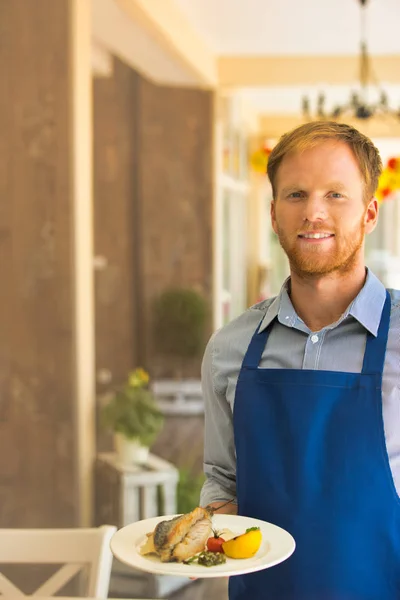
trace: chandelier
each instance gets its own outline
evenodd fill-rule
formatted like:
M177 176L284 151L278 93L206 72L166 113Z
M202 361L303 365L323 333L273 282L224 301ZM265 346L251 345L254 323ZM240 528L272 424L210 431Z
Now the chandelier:
M325 107L326 98L324 93L319 94L317 100L316 114L315 118L322 119L326 119L353 118L361 120L366 120L377 115L386 116L391 116L400 120L400 109L390 109L387 94L379 85L372 71L370 57L368 51L366 36L366 10L367 0L359 0L360 5L361 23L361 34L359 68L359 90L351 93L348 102L345 104L335 106L332 111L327 111ZM303 117L307 120L312 120L310 105L310 101L308 97L303 97L302 102L302 109ZM378 92L379 100L374 103L368 102L368 87L373 84Z

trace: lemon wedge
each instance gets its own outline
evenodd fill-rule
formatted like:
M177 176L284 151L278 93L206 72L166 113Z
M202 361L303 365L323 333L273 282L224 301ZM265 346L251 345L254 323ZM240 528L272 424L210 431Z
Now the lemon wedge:
M250 528L243 534L223 543L222 546L223 551L227 557L235 559L243 559L250 558L256 554L260 547L262 539L262 535L259 528Z

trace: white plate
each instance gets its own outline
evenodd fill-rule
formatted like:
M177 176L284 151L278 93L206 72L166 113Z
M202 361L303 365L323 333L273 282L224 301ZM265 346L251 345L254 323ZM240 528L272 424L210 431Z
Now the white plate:
M162 563L159 558L154 555L141 556L140 548L147 538L146 534L153 531L155 527L160 521L172 519L175 515L157 517L136 522L124 527L115 533L111 540L111 550L114 556L122 562L137 569L161 575L170 575L201 578L212 578L250 573L271 567L282 562L291 556L295 548L295 542L292 536L282 528L267 522L247 517L221 514L215 514L212 518L213 528L220 530L227 528L237 535L244 533L249 527L260 527L262 535L262 543L260 549L254 557L247 559L233 559L227 558L225 564L210 567L194 564L186 565L182 563Z

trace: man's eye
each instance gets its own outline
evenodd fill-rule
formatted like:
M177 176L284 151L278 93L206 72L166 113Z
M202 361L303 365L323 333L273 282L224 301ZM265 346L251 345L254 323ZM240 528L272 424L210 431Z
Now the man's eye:
M300 198L302 194L301 192L293 192L289 194L289 198Z
M341 198L344 196L340 193L336 192L331 192L330 195L335 198Z

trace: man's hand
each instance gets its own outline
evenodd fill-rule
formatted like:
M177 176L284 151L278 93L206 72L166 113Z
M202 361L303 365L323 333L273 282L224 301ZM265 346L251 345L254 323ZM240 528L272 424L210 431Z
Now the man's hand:
M237 513L237 504L236 504L232 502L228 503L224 502L214 502L207 505L212 508L213 508L216 514L227 514L236 515ZM220 506L221 508L222 509L218 510Z

